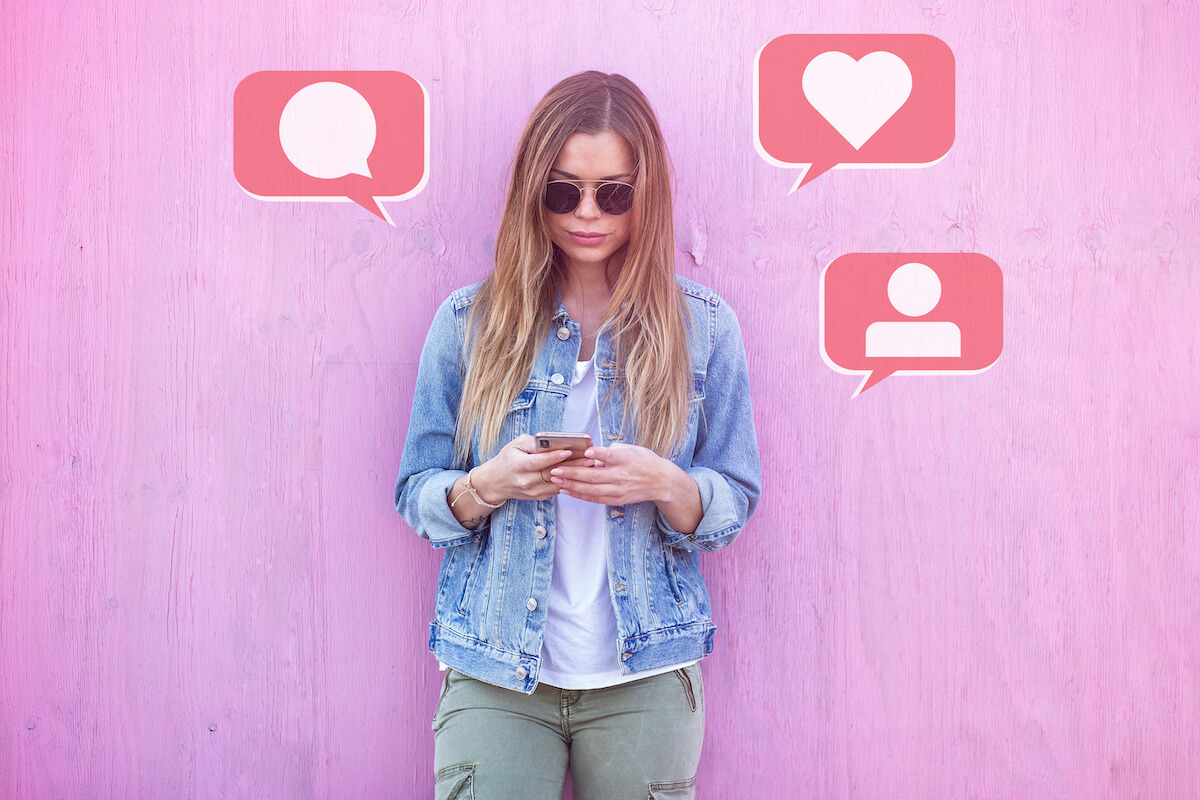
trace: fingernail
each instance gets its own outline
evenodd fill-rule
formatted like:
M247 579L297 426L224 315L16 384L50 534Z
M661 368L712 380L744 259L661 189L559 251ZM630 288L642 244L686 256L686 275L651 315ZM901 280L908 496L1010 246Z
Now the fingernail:
M562 468L552 468L551 471L551 475L556 476L562 476L563 472Z

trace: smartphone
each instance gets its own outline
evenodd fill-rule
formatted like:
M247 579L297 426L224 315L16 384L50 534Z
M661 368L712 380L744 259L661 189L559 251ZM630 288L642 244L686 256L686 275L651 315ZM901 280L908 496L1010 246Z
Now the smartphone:
M589 434L574 432L543 432L535 433L536 452L546 452L560 450L571 450L574 457L582 457L585 451L592 446L592 440Z

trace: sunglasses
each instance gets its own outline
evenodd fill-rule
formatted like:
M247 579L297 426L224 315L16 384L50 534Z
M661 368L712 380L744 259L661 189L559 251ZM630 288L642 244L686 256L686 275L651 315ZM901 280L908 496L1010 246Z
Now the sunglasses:
M607 215L623 215L632 209L634 197L634 187L626 183L615 181L604 181L592 189L597 206ZM554 180L546 184L544 195L544 203L548 210L556 214L565 214L573 212L582 201L583 191L592 187L580 187L576 181Z

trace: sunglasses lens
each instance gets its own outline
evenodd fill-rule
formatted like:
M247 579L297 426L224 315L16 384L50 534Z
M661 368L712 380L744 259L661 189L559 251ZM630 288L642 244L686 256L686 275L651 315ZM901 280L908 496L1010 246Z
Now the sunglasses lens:
M596 190L596 201L601 210L610 215L621 215L630 211L633 205L633 188L625 183L604 183Z
M607 182L597 187L595 191L595 199L598 206L604 213L612 215L621 215L630 211L633 205L633 188L627 184L615 182ZM574 184L563 181L551 181L546 184L544 195L544 204L552 213L565 214L574 211L579 205L582 199L582 190Z
M544 196L544 204L552 213L561 214L569 213L577 207L581 199L581 192L579 188L570 183L554 181L547 183Z

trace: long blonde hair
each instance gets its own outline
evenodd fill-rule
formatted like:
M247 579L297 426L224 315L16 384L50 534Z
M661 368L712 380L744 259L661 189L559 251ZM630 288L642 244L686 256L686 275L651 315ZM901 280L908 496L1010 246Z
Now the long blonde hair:
M496 451L501 427L514 399L525 389L539 351L551 329L563 277L557 249L550 239L542 198L550 170L567 138L577 132L596 134L610 130L622 135L634 152L637 164L629 243L605 316L604 330L613 338L625 401L624 437L668 457L679 447L688 422L688 403L692 376L683 295L675 281L673 212L668 156L653 108L638 87L623 76L590 71L566 78L555 85L535 107L520 138L496 244L495 267L478 292L468 325L469 361L457 423L455 447L460 463L469 464L473 435L478 434L483 455ZM629 411L635 426L628 431Z

